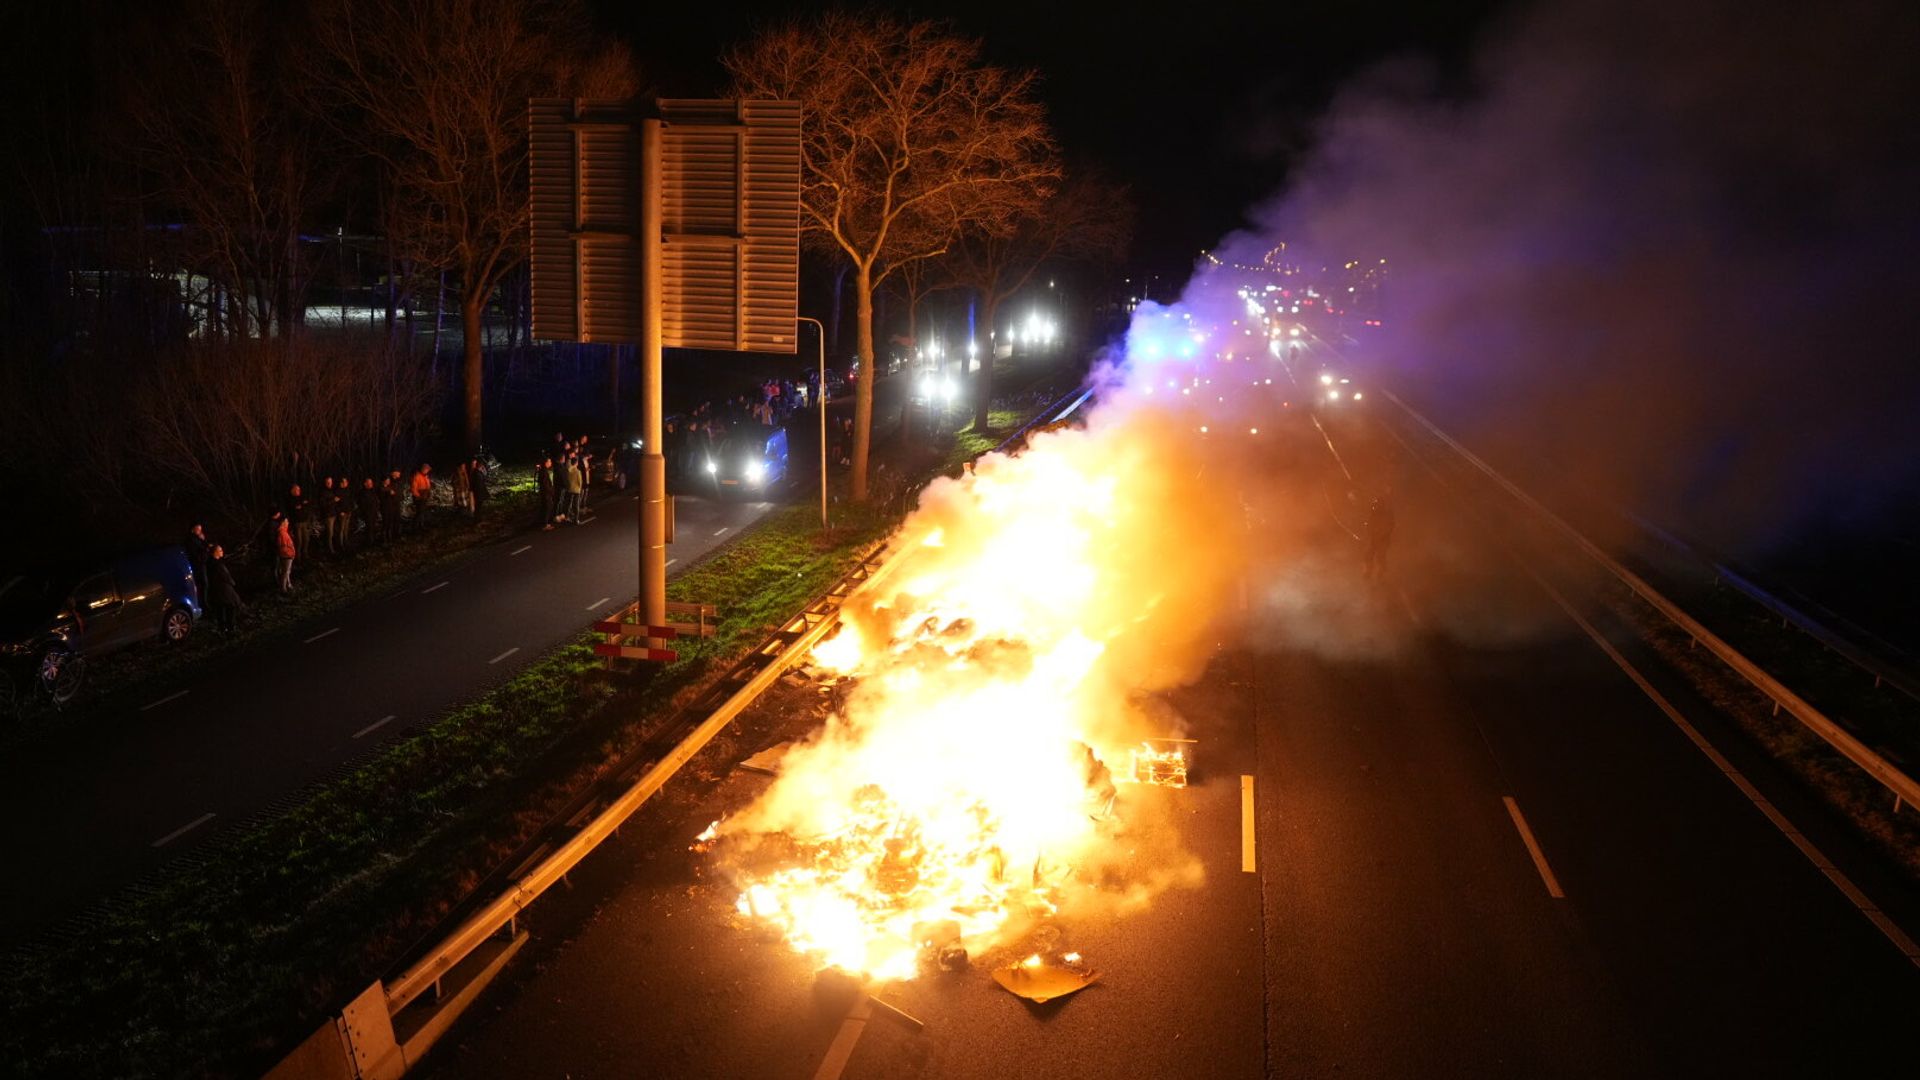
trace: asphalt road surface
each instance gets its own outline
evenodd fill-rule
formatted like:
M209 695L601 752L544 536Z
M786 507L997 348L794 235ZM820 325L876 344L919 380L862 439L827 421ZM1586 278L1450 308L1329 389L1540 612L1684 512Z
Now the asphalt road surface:
M979 967L878 987L879 996L925 1024L918 1030L883 1011L855 1024L843 989L733 916L731 892L686 845L718 813L745 803L765 780L715 759L687 775L530 914L531 946L426 1064L437 1077L814 1077L839 1037L858 1038L838 1075L861 1078L1392 1076L1873 1075L1901 1071L1920 1004L1920 973L1896 924L1912 925L1916 898L1736 732L1574 593L1569 601L1666 702L1657 702L1432 482L1354 414L1289 428L1303 448L1324 439L1326 459L1299 461L1301 491L1395 479L1402 537L1384 580L1364 582L1337 496L1312 528L1313 583L1304 586L1281 559L1250 578L1242 603L1246 633L1224 644L1200 683L1168 697L1199 740L1195 785L1183 791L1130 788L1125 799L1169 800L1207 874L1199 888L1165 891L1145 911L1061 927L1103 977L1090 989L1037 1007L1001 991ZM805 726L809 688L786 687L757 709ZM774 740L781 723L748 716L745 729Z
M174 688L89 728L112 733L106 742L53 738L0 760L0 841L18 867L34 867L34 888L0 890L0 920L10 936L23 936L233 822L238 821L495 683L632 599L637 589L637 504L633 494L616 493L595 502L590 523L521 534L405 584L386 596L364 601L210 669L184 688ZM669 548L670 577L762 515L771 503L680 497L677 501L676 540Z
M0 841L18 866L33 868L34 887L0 890L0 940L24 940L250 815L275 809L377 747L482 692L633 598L637 589L637 505L631 492L593 502L592 523L531 532L479 550L452 567L425 574L382 597L366 600L213 666L184 687L175 684L116 716L93 717L88 738L55 736L0 758ZM676 500L676 541L668 547L670 578L759 518L771 503L682 496ZM805 498L818 482L818 439L808 413L791 422L791 498ZM875 445L897 438L909 380L893 376L875 383ZM852 412L851 392L829 405L831 416Z

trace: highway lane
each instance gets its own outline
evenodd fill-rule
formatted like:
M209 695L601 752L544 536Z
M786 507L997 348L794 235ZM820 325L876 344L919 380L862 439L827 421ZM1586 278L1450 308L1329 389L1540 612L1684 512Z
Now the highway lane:
M170 687L88 726L106 740L53 737L0 760L0 837L21 865L36 867L35 888L7 890L0 903L0 940L22 940L247 816L281 805L376 747L505 679L600 616L631 601L637 588L637 510L631 494L615 493L592 504L597 514L592 524L531 532L481 549L449 568L424 574L385 595L349 607L215 665L184 687ZM676 541L669 547L670 578L759 518L769 504L683 496L678 497ZM808 414L793 420L790 498L808 498L818 485L818 440ZM902 377L882 377L875 385L874 429L877 449L896 442L909 383ZM851 413L851 391L828 405L831 413Z
M35 888L4 890L0 918L8 936L24 936L233 822L239 821L516 672L531 660L632 599L636 589L637 504L632 494L614 493L594 503L591 523L523 533L249 651L207 672L185 687L156 695L93 728L112 732L110 741L50 740L0 761L0 838L17 866L34 867ZM770 503L680 497L669 575L674 575L763 515Z
M1345 456L1368 479L1391 471L1400 493L1401 539L1386 583L1361 583L1353 544L1327 519L1318 569L1355 596L1338 632L1307 639L1262 622L1263 608L1292 608L1265 577L1249 587L1258 651L1224 651L1201 684L1172 696L1201 738L1199 787L1155 796L1183 800L1189 844L1209 870L1201 889L1165 893L1145 912L1063 928L1106 976L1094 989L1038 1010L1005 995L978 970L885 988L882 995L927 1023L916 1032L880 1014L866 1024L843 1073L850 1077L1197 1075L1833 1075L1882 1071L1905 1052L1907 1024L1920 1006L1920 972L1834 882L1837 874L1875 881L1877 903L1907 911L1913 901L1826 840L1832 824L1805 819L1800 829L1841 865L1823 871L1780 828L1428 480L1381 445L1352 440ZM844 1022L846 1001L822 990L802 962L732 919L726 885L708 880L685 839L757 786L737 772L709 788L695 781L593 861L576 894L533 916L530 956L430 1064L430 1075L619 1076L642 1068L677 1076L812 1076ZM1798 816L1819 813L1748 750L1728 744L1745 784ZM1630 646L1624 650L1701 732L1736 741L1711 711ZM1257 871L1240 872L1239 775L1254 776Z

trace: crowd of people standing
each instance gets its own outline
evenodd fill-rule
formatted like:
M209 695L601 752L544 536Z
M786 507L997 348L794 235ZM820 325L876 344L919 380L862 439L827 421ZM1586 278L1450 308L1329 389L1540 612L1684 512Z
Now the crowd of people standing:
M358 480L337 471L319 472L296 460L294 472L307 478L289 484L244 549L251 548L271 570L271 587L283 597L296 592L295 569L311 560L333 560L397 542L405 535L424 532L444 513L457 520L477 518L490 498L492 471L484 459L474 457L456 462L451 480L437 485L431 464L422 462L408 472L395 467L382 474L362 474ZM222 630L231 631L247 609L226 544L210 540L204 523L194 523L183 542L194 571L203 611Z
M251 548L265 565L270 559L272 588L284 597L296 593L296 570L314 560L334 560L395 543L406 535L426 532L444 513L467 520L479 516L488 501L494 478L486 461L476 456L456 462L449 477L440 481L430 463L357 477L336 469L320 470L311 461L296 456L291 472L302 479L290 482L251 541L240 548ZM769 379L750 392L707 403L666 422L664 447L670 484L689 482L730 431L745 424L784 425L795 412L814 406L820 392L817 376L810 372L804 380ZM591 447L588 437L556 433L551 449L541 454L535 468L537 524L543 529L589 521L587 503L596 486L625 486L627 479L611 449ZM205 612L222 630L231 630L247 609L226 545L211 540L203 523L195 523L184 541ZM850 417L832 431L834 460L844 461L852 442Z

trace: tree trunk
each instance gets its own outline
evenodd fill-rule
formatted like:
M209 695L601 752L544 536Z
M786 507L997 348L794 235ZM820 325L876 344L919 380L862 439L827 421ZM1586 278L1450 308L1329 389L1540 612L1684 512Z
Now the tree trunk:
M437 391L439 387L442 325L444 320L446 291L446 272L442 268L439 272L435 309L435 318L432 339L431 373Z
M873 336L873 293L870 268L862 266L856 269L856 315L857 359L862 369L856 386L854 442L851 466L850 497L856 504L867 501L867 479L876 370Z
M989 293L983 299L984 322L990 333L989 345L980 359L980 369L976 380L977 390L976 412L974 425L976 433L986 433L989 429L990 415L993 392L993 378L995 359L991 331L994 326L999 299Z
M847 267L843 262L838 268L833 279L833 298L827 326L827 351L836 361L841 353L841 322L844 304L843 287L848 271Z
M463 291L461 303L463 330L463 385L465 408L465 437L469 454L477 454L480 448L482 432L484 357L482 337L482 315L486 294L470 289Z

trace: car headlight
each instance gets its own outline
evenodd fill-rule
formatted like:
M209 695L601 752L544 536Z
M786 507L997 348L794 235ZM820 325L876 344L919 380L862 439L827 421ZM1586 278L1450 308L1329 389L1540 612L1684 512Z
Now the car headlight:
M745 473L747 479L752 482L758 482L764 477L765 467L763 463L758 461L752 461L746 466Z
M945 400L951 401L955 394L955 383L950 379L943 381L941 388L942 395Z
M717 474L717 463L710 459L706 461L705 466L706 471L710 474Z
M935 390L935 384L933 379L929 378L922 378L920 385L920 390L922 397L930 399L934 394Z

